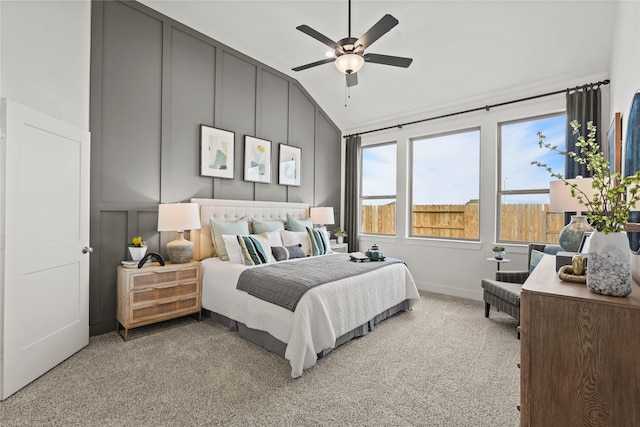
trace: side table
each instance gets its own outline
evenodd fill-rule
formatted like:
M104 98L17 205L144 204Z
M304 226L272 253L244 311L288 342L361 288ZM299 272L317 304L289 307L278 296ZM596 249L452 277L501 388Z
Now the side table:
M507 263L511 261L511 260L504 258L499 260L494 257L490 257L486 259L488 260L487 261L495 262L497 265L497 271L500 271L500 264L503 263Z

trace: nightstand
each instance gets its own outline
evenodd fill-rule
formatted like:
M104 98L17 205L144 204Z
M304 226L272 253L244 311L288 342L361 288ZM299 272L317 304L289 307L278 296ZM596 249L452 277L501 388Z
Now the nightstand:
M197 260L182 264L174 264L167 262L165 266L161 266L157 263L141 268L126 268L119 265L117 273L117 330L126 342L129 329L151 324L192 314L198 314L199 320L201 313L201 265ZM120 331L120 325L124 330Z
M337 243L331 242L331 248L334 252L343 253L347 253L348 251L348 244L346 243Z

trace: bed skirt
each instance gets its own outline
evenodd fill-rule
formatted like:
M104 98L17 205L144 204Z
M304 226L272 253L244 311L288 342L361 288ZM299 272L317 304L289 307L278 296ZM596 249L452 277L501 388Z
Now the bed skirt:
M284 357L287 344L277 339L267 332L249 328L245 324L241 323L222 315L203 309L203 314L216 322L221 324L233 332L238 332L240 336L247 340L281 356ZM374 329L377 324L401 311L408 311L410 308L410 301L406 300L375 316L374 318L350 331L337 338L333 348L326 349L317 354L318 358L325 356L333 349L351 340L365 335Z

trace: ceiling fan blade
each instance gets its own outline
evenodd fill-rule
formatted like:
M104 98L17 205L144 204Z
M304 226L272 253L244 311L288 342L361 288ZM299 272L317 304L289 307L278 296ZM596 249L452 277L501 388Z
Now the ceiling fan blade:
M365 49L398 24L399 22L396 18L389 14L386 14L364 34L359 38L355 45L362 45L362 48Z
M346 74L346 83L347 87L352 87L358 84L358 82L357 73L353 73L349 74Z
M294 71L299 71L307 69L313 67L332 62L336 61L335 60L335 58L331 57L333 58L326 58L322 60L307 64L293 68L291 69Z
M299 29L298 30L310 36L333 49L339 48L339 45L334 41L325 36L317 31L306 25L301 25L295 28Z
M363 56L366 62L378 63L381 64L394 66L407 68L412 63L413 59L411 58L402 57L385 55L375 54L366 54Z

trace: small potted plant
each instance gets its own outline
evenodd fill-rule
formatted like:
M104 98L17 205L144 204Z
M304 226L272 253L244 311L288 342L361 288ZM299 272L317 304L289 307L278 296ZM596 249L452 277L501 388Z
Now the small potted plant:
M147 248L147 244L140 236L136 236L129 242L128 247L129 253L133 261L137 261L141 260L144 256L146 252Z
M340 228L335 228L333 231L333 233L336 237L337 243L343 243L343 240L346 236L347 238L347 233L343 230Z
M496 260L500 260L504 259L505 253L505 248L501 246L496 246L491 250L494 252L494 256Z

